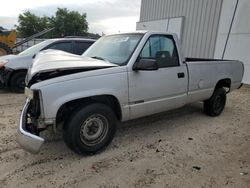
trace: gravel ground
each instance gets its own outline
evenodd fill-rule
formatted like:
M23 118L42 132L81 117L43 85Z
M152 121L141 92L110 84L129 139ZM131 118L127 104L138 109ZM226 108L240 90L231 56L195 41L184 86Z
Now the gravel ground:
M0 187L70 187L112 188L135 187L139 188L150 187L160 188L187 187L193 188L198 187L225 187L250 188L250 87L245 87L229 94L226 108L221 116L213 118L203 114L201 103L192 104L180 109L145 118L125 123L120 125L114 140L106 150L94 156L80 156L70 151L63 142L60 132L56 135L45 133L47 141L42 150L37 156L22 150L16 142L16 135L20 111L25 99L22 94L12 94L5 92L0 92Z

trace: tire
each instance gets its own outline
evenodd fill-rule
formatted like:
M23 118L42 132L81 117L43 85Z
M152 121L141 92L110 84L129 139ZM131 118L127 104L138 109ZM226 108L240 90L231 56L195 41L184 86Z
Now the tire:
M10 81L10 88L13 92L20 93L24 92L25 84L25 82L26 72L18 72L16 73L15 73L11 76Z
M7 46L6 44L2 43L0 43L0 56L7 55L8 54L12 54L12 49Z
M99 103L93 103L85 106L73 112L71 116L67 121L64 127L63 131L63 135L64 141L68 147L77 153L82 154L93 154L98 152L104 149L112 140L115 134L117 121L116 117L112 109L106 105Z
M207 100L204 101L204 106L203 104L204 112L207 114L211 116L217 116L221 114L224 109L224 108L226 104L226 92L224 88L219 88L215 90L211 98Z

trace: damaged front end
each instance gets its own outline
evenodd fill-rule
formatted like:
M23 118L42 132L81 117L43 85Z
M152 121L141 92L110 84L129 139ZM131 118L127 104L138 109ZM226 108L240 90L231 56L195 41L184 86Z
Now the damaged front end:
M39 82L54 78L68 75L77 73L89 71L94 70L100 69L101 68L99 66L98 68L86 68L76 69L72 68L66 69L59 70L61 69L47 71L41 72L39 72L34 75L31 78L27 77L26 84L29 87L34 84L39 83ZM106 68L105 67L101 67L102 68Z
M37 153L41 150L40 149L44 142L43 138L39 137L39 133L44 129L39 126L39 119L41 112L39 93L38 91L33 91L27 88L26 89L25 93L27 97L27 99L22 111L19 123L18 139L18 143L26 150L32 153Z

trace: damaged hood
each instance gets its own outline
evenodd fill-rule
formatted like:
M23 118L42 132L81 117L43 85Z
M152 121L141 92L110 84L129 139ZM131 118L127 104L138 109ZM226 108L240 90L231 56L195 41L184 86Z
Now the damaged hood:
M107 61L95 59L93 58L84 57L80 56L58 50L46 50L44 51L39 53L36 57L31 68L30 72L31 76L35 75L36 73L45 72L56 70L61 70L80 69L88 69L104 67L111 67L118 66Z
M33 63L32 67L29 69L26 82L27 81L28 83L34 76L38 77L39 75L43 75L47 73L49 73L47 74L53 73L54 76L56 73L60 73L60 76L72 73L81 72L88 70L92 70L105 68L114 67L118 66L118 65L110 63L110 62L93 58L85 57L80 56L58 50L46 50L44 51L39 53L34 60ZM51 78L49 75L47 79ZM45 81L46 78L41 79ZM65 72L65 74L62 73Z

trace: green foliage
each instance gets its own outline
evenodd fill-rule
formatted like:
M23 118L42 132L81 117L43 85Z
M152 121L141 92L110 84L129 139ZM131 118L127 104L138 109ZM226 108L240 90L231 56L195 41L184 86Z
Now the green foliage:
M79 12L73 11L68 11L68 10L64 8L65 9L58 8L58 9L55 16L50 19L51 21L51 25L56 28L55 29L56 37L61 37L73 35L74 36L79 36L86 35L88 28L88 24L86 20L86 14L80 14Z
M25 37L27 37L39 32L47 28L48 26L49 21L47 17L43 17L41 18L37 16L36 15L31 13L30 11L26 11L25 13L19 15L18 20L19 25L17 27L18 36Z
M86 14L80 14L79 12L75 11L69 11L68 9L64 8L58 8L56 12L55 16L50 17L42 16L44 17L39 17L33 14L29 11L24 12L24 13L19 15L18 20L18 24L17 28L18 36L23 37L27 37L49 28L54 28L54 30L49 34L45 34L44 37L48 37L49 36L54 37L75 36L84 36L87 34L88 28L88 24L86 18Z

